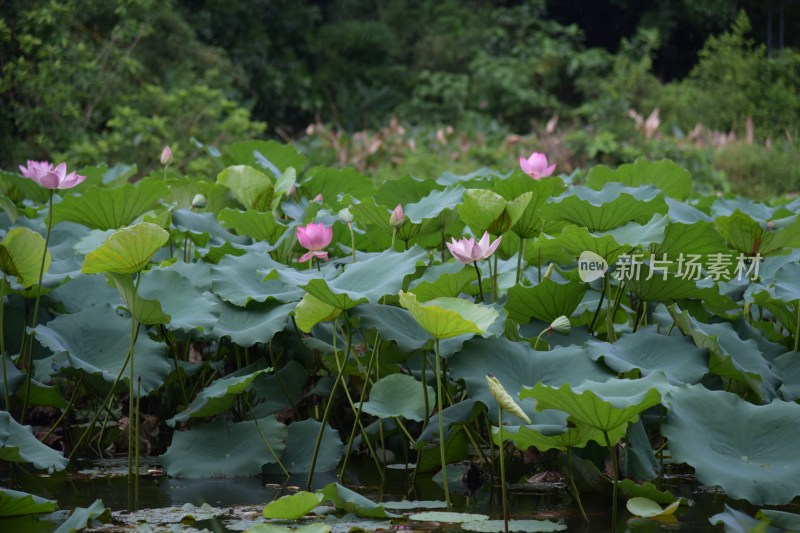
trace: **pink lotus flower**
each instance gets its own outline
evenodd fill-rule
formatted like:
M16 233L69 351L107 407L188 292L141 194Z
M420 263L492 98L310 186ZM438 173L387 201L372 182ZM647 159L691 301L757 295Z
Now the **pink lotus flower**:
M501 243L502 237L498 237L495 241L490 244L490 237L488 232L485 232L479 242L476 243L474 237L468 239L464 238L457 241L453 237L452 242L446 244L452 255L457 259L463 263L472 263L490 257Z
M160 161L162 165L167 166L173 162L174 157L171 149L168 144L163 150L160 157Z
M553 172L555 168L555 164L548 166L547 156L544 153L534 152L526 159L523 157L520 158L520 169L534 179L538 179L550 176Z
M390 224L393 228L397 228L403 225L405 221L405 216L403 208L401 204L398 204L394 209L390 215Z
M304 262L314 257L321 259L329 260L327 252L320 251L331 243L333 234L332 227L328 227L321 223L310 223L305 226L301 226L297 228L297 237L299 244L309 251L300 257L298 262Z
M48 189L69 189L79 184L85 180L86 176L79 175L74 171L66 175L66 163L62 162L55 169L52 164L48 162L39 162L28 160L27 167L18 166L23 176L31 179L40 185Z

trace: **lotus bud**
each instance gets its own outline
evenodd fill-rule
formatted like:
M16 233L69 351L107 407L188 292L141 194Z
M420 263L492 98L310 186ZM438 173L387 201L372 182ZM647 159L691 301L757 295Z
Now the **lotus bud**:
M202 194L197 194L193 197L191 205L192 209L201 209L207 207L207 198Z
M323 203L323 196L320 192L320 194L316 195L313 200L314 202Z
M391 213L389 223L394 228L398 228L402 226L405 222L405 216L403 208L401 204L398 204Z
M562 315L554 320L550 325L549 329L554 332L561 335L568 335L571 331L571 324L568 317Z
M173 162L174 157L171 149L167 144L163 150L160 157L160 161L162 165L167 166Z
M511 414L516 416L526 422L526 424L531 424L531 420L527 415L516 403L507 392L497 378L487 373L486 378L491 393L502 409Z
M349 210L348 208L343 208L345 209L341 209L338 213L338 219L347 224L348 224L352 223L353 219L353 215L352 214Z

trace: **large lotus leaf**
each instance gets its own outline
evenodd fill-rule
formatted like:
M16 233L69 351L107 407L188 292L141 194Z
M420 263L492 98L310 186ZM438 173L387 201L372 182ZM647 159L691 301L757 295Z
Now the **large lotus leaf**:
M789 401L795 401L800 399L800 352L788 352L775 359L772 366L783 382L779 390L784 400Z
M570 448L583 448L590 442L595 442L605 446L605 438L602 431L587 424L580 423L576 425L572 424L569 428L559 427L552 425L541 425L510 427L504 427L503 432L504 440L513 442L518 449L525 450L532 446L543 452L552 449L564 451ZM609 438L611 442L617 442L625 436L626 430L625 425L620 425L609 432ZM492 428L494 442L499 445L499 431L497 427Z
M56 353L65 352L65 360L61 363L58 356L56 360L67 372L84 371L95 386L107 389L119 373L128 353L131 331L130 320L119 316L109 303L88 308L69 315L62 315L44 325L37 326L34 331L38 341L45 347ZM141 378L141 394L146 395L162 386L172 368L166 359L167 346L151 340L145 330L140 330L135 349L135 380ZM121 381L128 381L128 375L126 370ZM120 386L119 391L127 390L127 386Z
M236 199L247 209L253 209L259 211L270 211L274 188L273 180L267 175L254 167L246 165L234 165L226 168L217 175L217 183L228 187Z
M748 256L755 256L758 252L762 257L786 253L787 249L800 248L800 217L794 216L782 227L771 228L767 223L760 223L749 216L737 210L731 216L719 216L714 220L719 231L725 238L729 247Z
M699 481L708 486L719 485L731 498L744 499L756 505L780 505L789 503L800 494L800 464L797 460L797 443L800 439L800 404L775 400L769 404L757 406L746 402L736 395L721 391L709 391L701 385L680 387L669 396L670 407L666 423L662 427L662 432L669 441L670 450L675 461L684 462L692 466Z
M354 513L361 517L374 518L390 518L396 516L385 511L382 506L355 492L337 483L331 483L319 491L326 499L331 501L337 509L341 509L349 513Z
M583 251L590 251L604 258L609 264L614 263L621 254L630 251L631 245L618 243L613 236L607 234L600 236L593 234L585 227L569 224L556 236L541 235L527 246L525 257L529 264L538 264L539 258L546 262L551 261L561 264L568 265L574 263Z
M235 375L217 379L201 391L184 411L177 414L165 422L173 428L176 422L185 422L191 418L206 417L212 416L226 411L232 407L239 395L247 391L253 381L260 375L268 370L264 369L242 375Z
M217 265L211 267L212 291L224 300L238 306L246 306L251 300L262 302L270 298L286 303L299 300L303 295L303 291L293 283L288 283L280 279L265 279L259 271L273 262L269 258L257 253L249 251L240 256L229 255L222 258Z
M449 442L454 431L456 431L462 426L475 422L480 416L486 412L486 406L482 403L470 398L446 407L442 412L445 441ZM438 420L439 414L437 411L429 420L427 425L417 439L416 443L429 442L438 437Z
M634 380L613 378L601 383L587 381L576 387L565 384L558 388L539 383L531 388L525 386L520 394L520 398L534 398L537 403L537 409L557 409L569 414L572 421L589 425L601 431L608 432L635 422L641 412L662 402L662 394L671 388L662 372L654 372L646 377Z
M547 520L521 519L509 519L507 526L504 520L496 519L494 520L476 520L462 523L461 528L465 531L477 533L504 533L506 530L510 532L529 533L541 533L561 531L566 530L568 525Z
M0 487L0 518L52 512L56 509L58 503L54 500L49 500L27 493L6 488Z
M691 337L697 347L707 349L711 352L708 365L710 373L744 382L760 397L774 398L780 381L770 367L769 363L763 356L756 341L751 339L742 340L729 323L709 324L698 322L685 311L681 311L674 305L669 307L669 311L679 329L686 335Z
M0 171L0 186L4 194L8 195L14 202L21 204L23 200L27 198L36 203L41 204L47 203L50 191L28 178L26 178L17 173Z
M565 188L563 180L554 177L534 180L521 172L516 172L507 179L497 181L491 189L502 196L507 200L513 200L530 191L531 196L524 209L511 228L516 235L522 238L532 238L540 233L544 222L540 216L540 211L547 199L559 195Z
M353 316L358 317L363 328L374 328L380 333L382 338L395 342L400 350L404 352L410 352L424 347L434 338L416 321L408 310L401 308L387 305L375 304L362 304L351 311Z
M545 277L539 284L529 287L517 285L509 289L505 308L510 318L520 323L527 323L533 318L549 323L561 316L571 316L582 300L588 288L586 284L576 281L570 281L566 283L559 283Z
M734 212L738 211L749 216L754 219L764 222L771 220L790 216L792 213L788 206L777 206L773 207L757 201L742 197L729 197L715 198L711 197L706 199L706 204L711 203L710 210L715 217L732 215ZM713 199L713 203L708 201Z
M414 294L400 291L399 296L401 305L409 311L417 322L427 331L437 339L446 339L469 333L483 335L500 315L494 308L479 304L475 304L461 298L437 298L420 304Z
M457 210L463 222L471 228L475 233L480 234L489 228L498 219L504 214L508 201L500 195L492 191L484 189L468 189L464 195L463 202L457 206Z
M164 313L159 302L155 300L147 300L143 298L137 293L134 282L130 275L126 274L117 274L111 273L106 275L107 279L115 285L122 300L124 305L127 309L135 318L138 323L148 325L167 324L172 320L170 316Z
M59 302L67 313L73 313L85 308L104 303L117 301L119 294L107 281L105 277L92 275L82 275L59 286L48 294L49 296Z
M713 220L711 216L697 208L669 197L667 197L666 201L669 207L669 216L671 221L675 223L688 224L692 224L699 221L710 222Z
M219 224L214 213L197 213L184 209L179 209L172 212L173 223L178 230L187 234L196 245L203 247L222 247L227 244L245 245L250 243L249 237L241 235L236 235L228 231Z
M659 243L664 239L666 229L668 225L668 219L665 215L657 214L645 224L641 224L637 222L631 222L604 232L598 232L594 235L598 237L609 235L613 237L616 242L634 247L645 248L652 244Z
M272 140L249 140L228 144L222 150L222 160L227 165L260 165L271 170L276 176L291 167L301 170L306 166L306 158L292 146Z
M39 233L23 227L17 227L10 230L0 243L0 270L7 276L15 276L19 284L25 288L30 287L38 283L40 269L44 268L43 273L50 269L51 255L45 246L45 240ZM45 261L42 265L42 256L45 255Z
M235 231L239 235L245 235L250 237L255 241L265 241L273 245L277 243L281 236L285 233L287 226L277 221L273 215L253 210L242 211L237 209L226 208L218 213L217 218L223 225Z
M257 415L261 417L276 413L285 408L296 406L303 396L305 385L309 375L301 363L291 360L274 374L263 374L254 381L250 389L253 394L253 408Z
M692 256L700 256L698 263L706 266L708 259L712 254L729 253L724 240L711 222L698 221L690 224L672 222L667 226L663 241L654 248L652 256L656 258L669 260L668 269L672 271L677 271L681 256L685 260Z
M794 331L796 324L799 305L792 305L774 296L775 291L773 287L761 291L752 293L754 303L771 313L780 323L785 328L790 331Z
M187 332L197 329L207 332L211 331L220 316L220 303L214 296L207 292L202 292L186 278L173 269L153 269L145 273L141 274L142 278L138 292L140 296L146 299L157 300L160 304L163 311L168 314L171 318L167 325L169 329L179 329Z
M770 524L791 531L800 531L800 514L793 513L772 509L760 509L756 515L757 518L768 520Z
M372 179L352 168L338 169L323 167L313 167L307 171L307 178L300 185L300 189L305 197L313 198L321 194L326 205L335 205L340 196L349 195L354 198L364 200L374 195L374 188Z
M718 525L723 524L725 533L784 533L784 529L769 526L766 521L756 519L745 513L734 509L725 504L724 511L714 515L708 519L711 524Z
M158 205L160 199L168 195L168 189L163 183L149 179L145 179L135 184L126 184L116 188L96 187L85 190L81 196L68 195L59 203L54 205L53 222L70 221L80 223L90 228L102 230L117 229L132 223L140 216Z
M680 502L676 501L664 508L654 501L644 497L634 497L627 501L626 506L629 512L636 516L643 517L660 517L672 515L676 511L680 504Z
M308 334L314 326L321 322L326 322L334 320L342 313L343 309L329 304L310 294L305 294L301 300L296 305L294 309L295 322L300 330ZM358 302L353 303L355 306Z
M86 274L109 272L123 274L131 274L139 272L144 269L152 257L169 239L169 233L155 224L144 222L114 231L99 248L88 254L84 260L81 271Z
M629 262L622 270L618 263L616 273L624 279L626 288L635 294L640 301L647 302L661 302L666 304L685 299L702 301L710 309L720 312L737 307L735 303L725 295L721 294L717 285L702 287L691 277L685 278L669 272L662 272L656 268L652 269L648 264L642 264L636 259L627 258Z
M396 179L391 179L383 181L374 195L374 199L377 204L394 207L398 203L405 206L411 203L417 202L429 194L434 190L443 188L434 181L429 179L419 179L409 175Z
M800 264L796 263L791 263L782 267L778 272L774 280L774 293L775 297L787 303L797 303L800 299Z
M348 207L354 216L356 221L366 226L379 229L385 233L392 234L393 229L390 223L390 215L392 211L388 207L379 204L372 198L367 198L357 204ZM414 224L407 220L404 225Z
M386 376L378 380L370 389L369 400L363 404L362 411L380 418L401 417L409 420L422 421L430 414L434 406L432 400L428 408L428 413L425 412L425 398L422 387L422 383L410 375L397 373ZM430 399L435 397L435 390L426 384L428 391L427 395Z
M281 460L287 470L293 473L302 473L310 471L316 441L321 425L319 421L310 418L305 420L292 423L288 427L287 447L284 451ZM334 470L344 455L344 446L337 431L328 425L323 435L315 467L315 472L328 472ZM274 466L269 468L274 471Z
M272 501L266 505L263 511L264 518L272 519L295 520L302 517L320 504L323 498L323 494L300 491L294 494L287 495Z
M288 322L290 314L295 309L296 303L289 303L283 304L274 301L262 302L252 302L245 307L240 307L225 303L221 303L221 312L220 317L209 336L213 338L228 337L239 346L248 347L260 342L264 343L269 342L276 333L284 330Z
M47 446L41 442L32 434L30 426L23 426L16 422L7 411L0 411L0 460L10 462L31 463L35 469L45 469L51 472L64 470L67 466L69 461L59 452Z
M599 191L580 186L569 189L558 197L552 198L543 205L540 216L546 220L562 220L583 226L592 231L606 231L626 223L633 221L643 224L647 222L657 213L666 214L668 208L658 189L651 185L635 188L625 187L622 183L608 183Z
M286 447L287 428L272 416L255 421L247 420L236 423L219 419L206 424L196 426L187 431L177 431L173 433L172 442L164 455L159 458L170 476L191 478L244 476L260 474L262 465L278 462L269 449L279 456ZM263 443L262 436L269 443L269 448Z
M612 376L610 372L590 359L583 347L573 346L564 348L556 347L550 351L542 352L533 350L529 343L511 341L504 338L476 338L465 341L461 351L449 360L450 374L453 379L464 381L470 398L483 402L489 409L489 416L497 423L497 404L490 392L485 378L486 374L492 374L501 381L512 398L520 404L518 395L522 387L538 382L559 386L564 383L576 385L587 379L599 381L607 379ZM527 412L526 405L530 407L529 401L521 404ZM534 422L541 422L541 417L533 417Z
M344 310L349 309L362 302L377 303L383 296L396 294L402 287L405 276L412 274L416 271L417 264L423 261L426 253L420 248L415 246L409 250L401 253L389 250L349 265L341 275L329 281L319 278L313 278L301 286L307 293L336 308Z
M466 287L478 278L474 268L465 266L459 262L448 262L440 264L429 266L421 277L414 280L409 284L409 289L416 294L419 301L425 301L440 297L455 297L462 293Z
M639 158L634 164L624 164L613 170L604 165L594 166L589 172L586 178L587 185L594 189L601 190L608 182L618 182L630 187L635 187L652 184L659 188L665 195L681 200L686 200L692 192L692 178L688 171L667 158L654 162Z
M408 205L404 207L404 211L407 218L414 223L421 223L426 220L436 220L440 223L435 226L440 227L446 226L450 220L449 216L442 217L448 212L455 215L455 211L459 205L463 202L465 191L462 187L449 187L443 190L435 190L417 202Z
M173 209L190 209L197 194L202 194L206 201L206 205L203 209L207 212L217 213L221 210L237 205L234 199L230 196L228 188L213 181L190 177L168 179L169 195L163 200Z
M687 337L675 337L662 335L646 330L640 330L634 333L625 334L614 344L591 340L586 346L587 351L594 360L602 359L609 368L623 375L637 368L643 376L659 370L663 371L672 383L698 383L708 371L708 350L697 347Z
M69 518L56 529L53 533L71 533L83 530L91 526L92 520L98 520L102 522L107 522L111 517L111 510L104 505L101 499L97 499L88 507L77 507L71 511Z

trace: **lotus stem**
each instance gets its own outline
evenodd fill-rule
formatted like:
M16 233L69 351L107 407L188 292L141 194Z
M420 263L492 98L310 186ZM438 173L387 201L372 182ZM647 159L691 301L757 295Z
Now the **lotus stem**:
M135 434L136 438L135 447L135 470L134 487L135 501L138 506L139 496L139 491L140 451L140 414L141 392L141 374L137 378L137 388L135 420Z
M351 247L353 263L357 262L356 261L356 249L355 236L354 231L352 226L352 222L348 222L347 224L349 231L351 239Z
M7 370L6 365L4 330L4 292L6 281L5 277L4 279L0 279L0 360L2 360L3 370L4 402L5 411L11 412L10 399L8 392Z
M31 328L36 328L38 320L38 314L41 296L42 282L45 267L49 241L51 234L53 214L53 205L54 189L50 189L49 193L48 208L48 217L44 247L38 278ZM32 365L32 359L33 341L30 335L27 335L27 327L23 331L23 339L20 358L24 358L25 350L27 350L27 357L23 366L26 370L25 381L25 390L21 412L20 421L24 423L28 404L33 370Z
M477 278L479 290L479 301L482 302L484 301L483 295L482 282L481 273L476 260L473 264L477 274Z
M582 516L588 525L589 521L581 500L580 493L574 479L572 457L571 448L567 448L568 468L568 476L569 480L573 493L575 499L577 503Z
M524 254L526 239L520 237L520 247L517 259L517 266L515 283L520 285L522 270L522 259Z
M397 230L398 229L393 227L392 232L391 246L391 250L395 251L396 236Z
M612 531L616 531L618 494L619 470L619 465L614 447L611 444L607 431L603 431L604 438L610 455L614 473L612 504Z
M442 469L442 477L446 503L449 509L451 504L448 485L446 465L445 448L445 440L443 418L442 414L443 410L443 402L442 381L440 357L440 339L437 337L435 341L435 355L437 386L438 420L439 439L440 457Z
M498 407L499 439L499 451L501 480L501 493L503 513L504 527L505 533L508 533L508 503L506 491L506 482L504 458L504 449L503 426L503 411L502 407Z
M800 351L800 303L798 303L797 308L797 324L795 332L794 341L794 352Z
M60 424L72 408L77 398L84 375L84 371L81 371L73 390L73 393L67 406L64 411L48 431L43 438L39 439L41 442L45 442Z
M138 448L138 402L134 402L135 355L135 347L138 330L138 322L136 319L135 307L138 296L138 288L141 278L141 273L139 273L134 286L133 297L130 310L131 316L131 332L129 348L129 408L128 413L129 417L128 432L128 476L130 481L133 474L132 452L134 451L134 444L133 439L136 438L136 445ZM135 477L138 483L138 465L135 473Z
M268 442L260 428L256 414L249 400L245 399L244 401L250 412L254 422L257 430L262 441L270 454L275 460L283 472L287 479L291 476L277 455Z

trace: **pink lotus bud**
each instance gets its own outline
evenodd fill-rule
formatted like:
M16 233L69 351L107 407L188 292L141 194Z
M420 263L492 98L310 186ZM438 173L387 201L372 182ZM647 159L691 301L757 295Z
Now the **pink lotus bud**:
M320 192L320 194L316 195L313 200L314 202L323 203L323 196Z
M163 150L160 157L160 161L162 165L166 166L172 163L174 158L171 148L167 145Z
M398 228L405 223L405 216L403 208L401 204L398 204L391 213L390 218L390 225L394 228Z
M304 262L314 257L327 260L328 256L327 252L320 251L330 244L332 240L333 232L332 227L328 227L321 223L310 223L305 226L301 226L297 228L297 238L300 245L310 251L300 257L299 262Z

